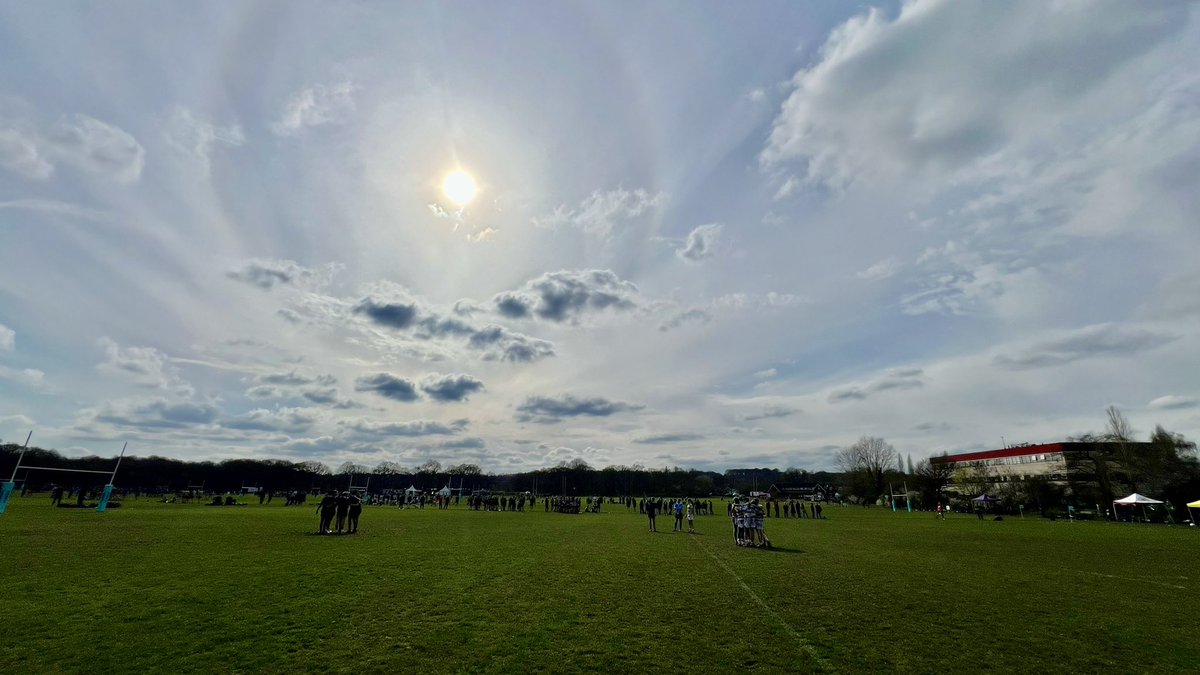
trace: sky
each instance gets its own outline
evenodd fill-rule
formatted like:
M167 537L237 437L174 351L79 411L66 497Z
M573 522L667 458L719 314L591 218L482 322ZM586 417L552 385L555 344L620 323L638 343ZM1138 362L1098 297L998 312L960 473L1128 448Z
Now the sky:
M0 3L0 439L56 448L67 455L132 453L189 459L270 458L365 464L472 463L499 473L582 459L594 466L834 468L836 451L864 435L882 437L913 459L1102 431L1105 406L1117 404L1143 438L1158 424L1195 440L1200 434L1200 13L1197 2L977 1L922 0L874 5L840 2L154 2ZM442 184L453 171L471 176L474 198L449 197Z

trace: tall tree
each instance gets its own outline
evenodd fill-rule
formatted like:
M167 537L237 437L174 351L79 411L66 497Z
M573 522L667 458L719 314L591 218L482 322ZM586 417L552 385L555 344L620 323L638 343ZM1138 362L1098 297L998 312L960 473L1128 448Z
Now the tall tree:
M853 489L862 498L868 501L874 501L885 492L885 474L896 463L897 455L894 447L881 438L864 436L852 445L842 449L837 456L837 463L850 481Z

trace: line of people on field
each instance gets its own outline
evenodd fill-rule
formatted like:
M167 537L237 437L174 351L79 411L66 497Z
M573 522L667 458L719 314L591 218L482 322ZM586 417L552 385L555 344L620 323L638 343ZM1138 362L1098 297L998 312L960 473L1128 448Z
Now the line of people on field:
M332 489L328 494L323 497L317 508L320 518L319 534L357 534L359 520L362 510L362 499L348 491L339 492ZM332 529L336 519L336 532Z
M669 511L674 517L674 524L673 531L682 532L685 518L687 522L688 533L695 533L694 520L699 508L703 502L692 499L685 500L681 498L672 501L659 498L645 499L641 505L641 512L648 517L649 532L657 532L656 521L657 516L660 512Z

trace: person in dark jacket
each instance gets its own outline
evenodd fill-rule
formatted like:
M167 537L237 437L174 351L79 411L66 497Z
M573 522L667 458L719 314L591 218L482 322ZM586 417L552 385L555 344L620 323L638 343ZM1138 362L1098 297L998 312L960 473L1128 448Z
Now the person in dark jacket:
M336 491L330 491L322 500L317 507L317 511L320 515L320 523L319 534L330 534L333 519L336 512L337 502Z

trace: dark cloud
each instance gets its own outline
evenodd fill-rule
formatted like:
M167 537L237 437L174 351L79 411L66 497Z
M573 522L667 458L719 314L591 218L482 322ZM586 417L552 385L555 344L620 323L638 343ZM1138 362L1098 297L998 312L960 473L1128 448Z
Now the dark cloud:
M270 289L277 285L292 285L299 282L311 280L317 276L317 271L290 260L253 259L245 262L240 269L227 272L228 277L265 289Z
M401 330L411 327L416 319L417 315L417 307L415 303L386 303L377 302L371 298L364 298L354 309L355 313L365 315L374 322L380 325Z
M761 413L752 415L748 415L742 418L745 421L753 421L765 419L780 418L788 417L801 411L800 410L780 407L769 407Z
M458 402L465 401L469 395L484 388L483 382L469 375L464 374L444 375L435 374L425 377L420 384L421 390L435 400L443 402Z
M527 282L520 290L497 295L493 300L499 313L514 318L531 314L542 319L555 322L574 321L587 312L594 311L635 309L639 303L637 286L622 280L610 270L585 270L571 271L563 270L544 274Z
M391 399L406 402L416 401L418 397L415 385L409 380L387 373L379 373L374 375L361 377L356 380L356 391L372 392Z
M665 332L674 329L687 322L697 321L706 323L711 320L712 316L709 312L696 308L694 308L678 314L659 325L659 330Z
M1177 335L1143 329L1122 327L1112 324L1102 324L1085 327L1060 338L1039 342L1015 353L997 355L993 360L993 364L1002 368L1014 370L1023 370L1061 365L1083 359L1100 356L1128 356L1164 345L1178 339Z
M251 431L273 431L291 433L301 433L310 429L317 420L316 416L302 410L286 408L278 411L271 411L263 409L252 410L248 413L220 421L223 428Z
M466 419L458 419L447 423L424 420L416 420L407 422L378 424L367 420L359 420L342 423L347 428L357 433L374 436L389 436L416 437L434 435L455 435L467 429L470 421Z
M923 369L901 369L891 371L881 378L862 386L856 386L835 390L829 395L829 401L833 403L854 400L863 400L874 394L886 391L912 389L924 386Z
M482 449L486 447L486 443L482 438L474 437L465 438L438 443L433 447L437 449Z
M152 401L134 402L126 406L111 406L94 417L96 421L121 426L159 428L182 428L211 424L217 420L220 411L214 406L206 403L178 402L170 402L164 399L157 399Z
M624 402L608 400L600 397L583 399L566 395L556 398L537 396L530 397L517 408L516 420L524 422L551 423L559 421L563 418L583 416L604 417L626 411L641 409L644 406L632 405Z
M419 305L415 302L382 302L369 297L362 300L353 311L368 316L374 323L400 330L411 329L411 337L423 340L435 340L449 338L466 338L468 348L479 351L483 360L522 363L537 361L555 355L552 343L515 332L499 326L491 325L480 327L462 319L451 316L444 316L433 310ZM458 301L454 312L459 316L467 316L481 310L465 301Z
M510 318L525 318L531 315L531 304L528 298L511 292L506 292L496 296L494 300L497 312L503 316Z
M661 444L702 440L705 436L693 433L669 433L667 434L656 435L635 439L633 442L641 444Z
M533 362L556 355L553 343L514 332L500 326L490 325L478 330L468 341L468 347L482 351L484 360L515 362L520 363Z

